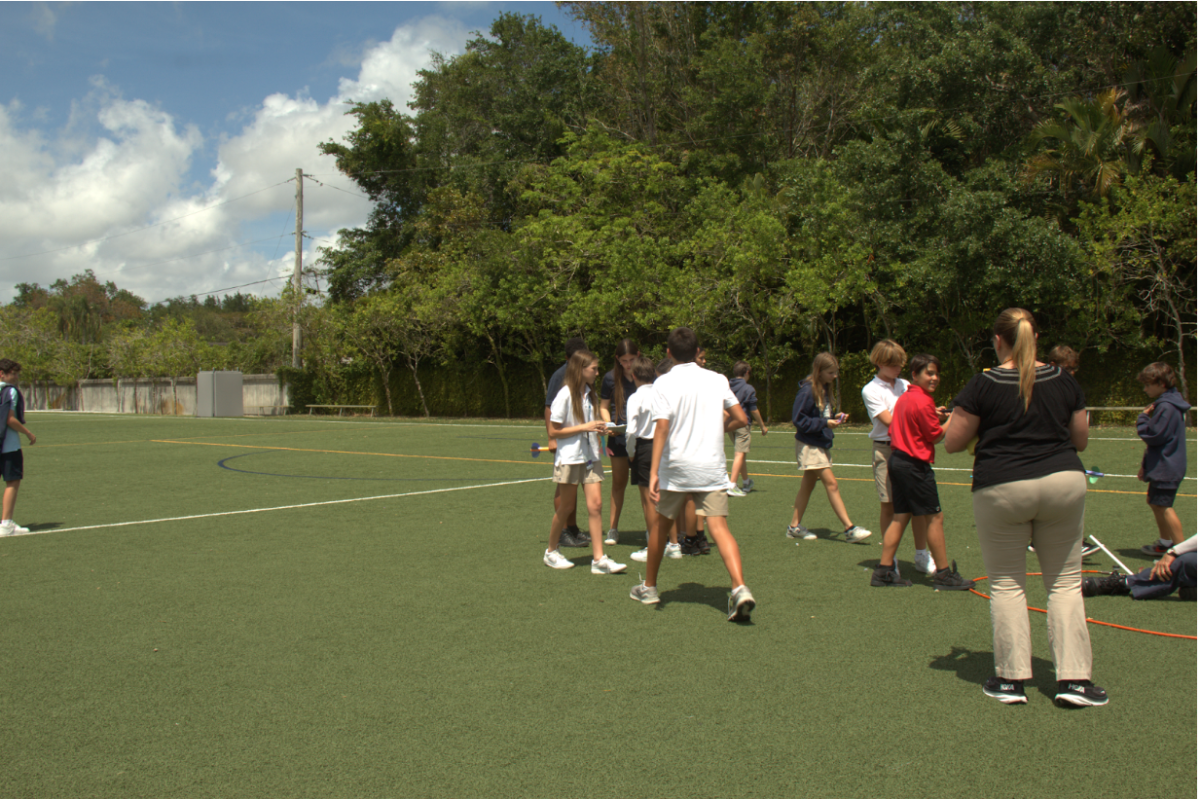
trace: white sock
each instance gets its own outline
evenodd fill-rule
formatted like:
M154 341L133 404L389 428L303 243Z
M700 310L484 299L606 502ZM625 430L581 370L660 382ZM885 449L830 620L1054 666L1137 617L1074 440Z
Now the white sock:
M1159 543L1164 546L1169 547L1173 546L1173 541L1170 539L1161 538L1160 536Z
M917 555L921 555L928 556L930 551L927 549L916 549L915 552Z

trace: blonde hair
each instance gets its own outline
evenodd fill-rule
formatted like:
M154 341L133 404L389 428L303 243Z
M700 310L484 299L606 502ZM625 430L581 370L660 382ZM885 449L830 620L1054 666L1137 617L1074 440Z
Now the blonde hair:
M1036 375L1036 349L1037 329L1035 320L1030 312L1021 308L1008 308L999 315L993 327L993 333L1011 347L1011 357L1019 374L1019 389L1024 401L1026 412L1031 401Z
M568 361L564 382L570 391L571 401L571 408L577 424L583 424L591 420L584 419L583 406L583 399L585 384L583 373L585 369L598 361L597 355L585 349L574 352Z
M818 413L823 412L827 399L825 390L828 384L821 382L821 372L830 369L837 369L839 365L836 357L827 352L822 352L815 357L811 374L807 379L811 382L814 399Z
M903 367L907 359L907 355L903 347L893 340L885 339L876 343L870 352L870 361L877 369L884 366Z

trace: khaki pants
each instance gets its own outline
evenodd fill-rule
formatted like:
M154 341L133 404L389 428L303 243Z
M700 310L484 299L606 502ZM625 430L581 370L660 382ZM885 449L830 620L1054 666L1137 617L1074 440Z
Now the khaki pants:
M1048 634L1058 680L1091 679L1092 653L1081 589L1081 558L1086 480L1083 472L1060 472L1036 479L1012 482L979 489L973 493L974 514L984 563L987 570L990 588L996 676L1013 680L1032 679L1030 622L1025 593L1028 544L1034 544L1048 597Z

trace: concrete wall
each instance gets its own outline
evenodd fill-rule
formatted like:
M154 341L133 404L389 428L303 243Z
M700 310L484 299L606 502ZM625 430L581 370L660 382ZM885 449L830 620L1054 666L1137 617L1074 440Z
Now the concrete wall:
M193 416L196 408L196 380L194 376L177 379L174 388L167 378L111 381L107 380L84 380L78 386L66 387L43 383L20 385L29 410L53 409L113 413L132 413ZM287 385L281 389L276 375L243 375L243 401L246 415L269 415L282 412L272 407L255 407L285 405L289 403Z

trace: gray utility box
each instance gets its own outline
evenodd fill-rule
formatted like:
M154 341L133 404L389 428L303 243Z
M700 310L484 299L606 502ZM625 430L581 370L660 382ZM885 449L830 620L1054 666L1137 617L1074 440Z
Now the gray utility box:
M243 400L243 374L239 371L209 371L197 373L196 417L240 417L244 415Z

